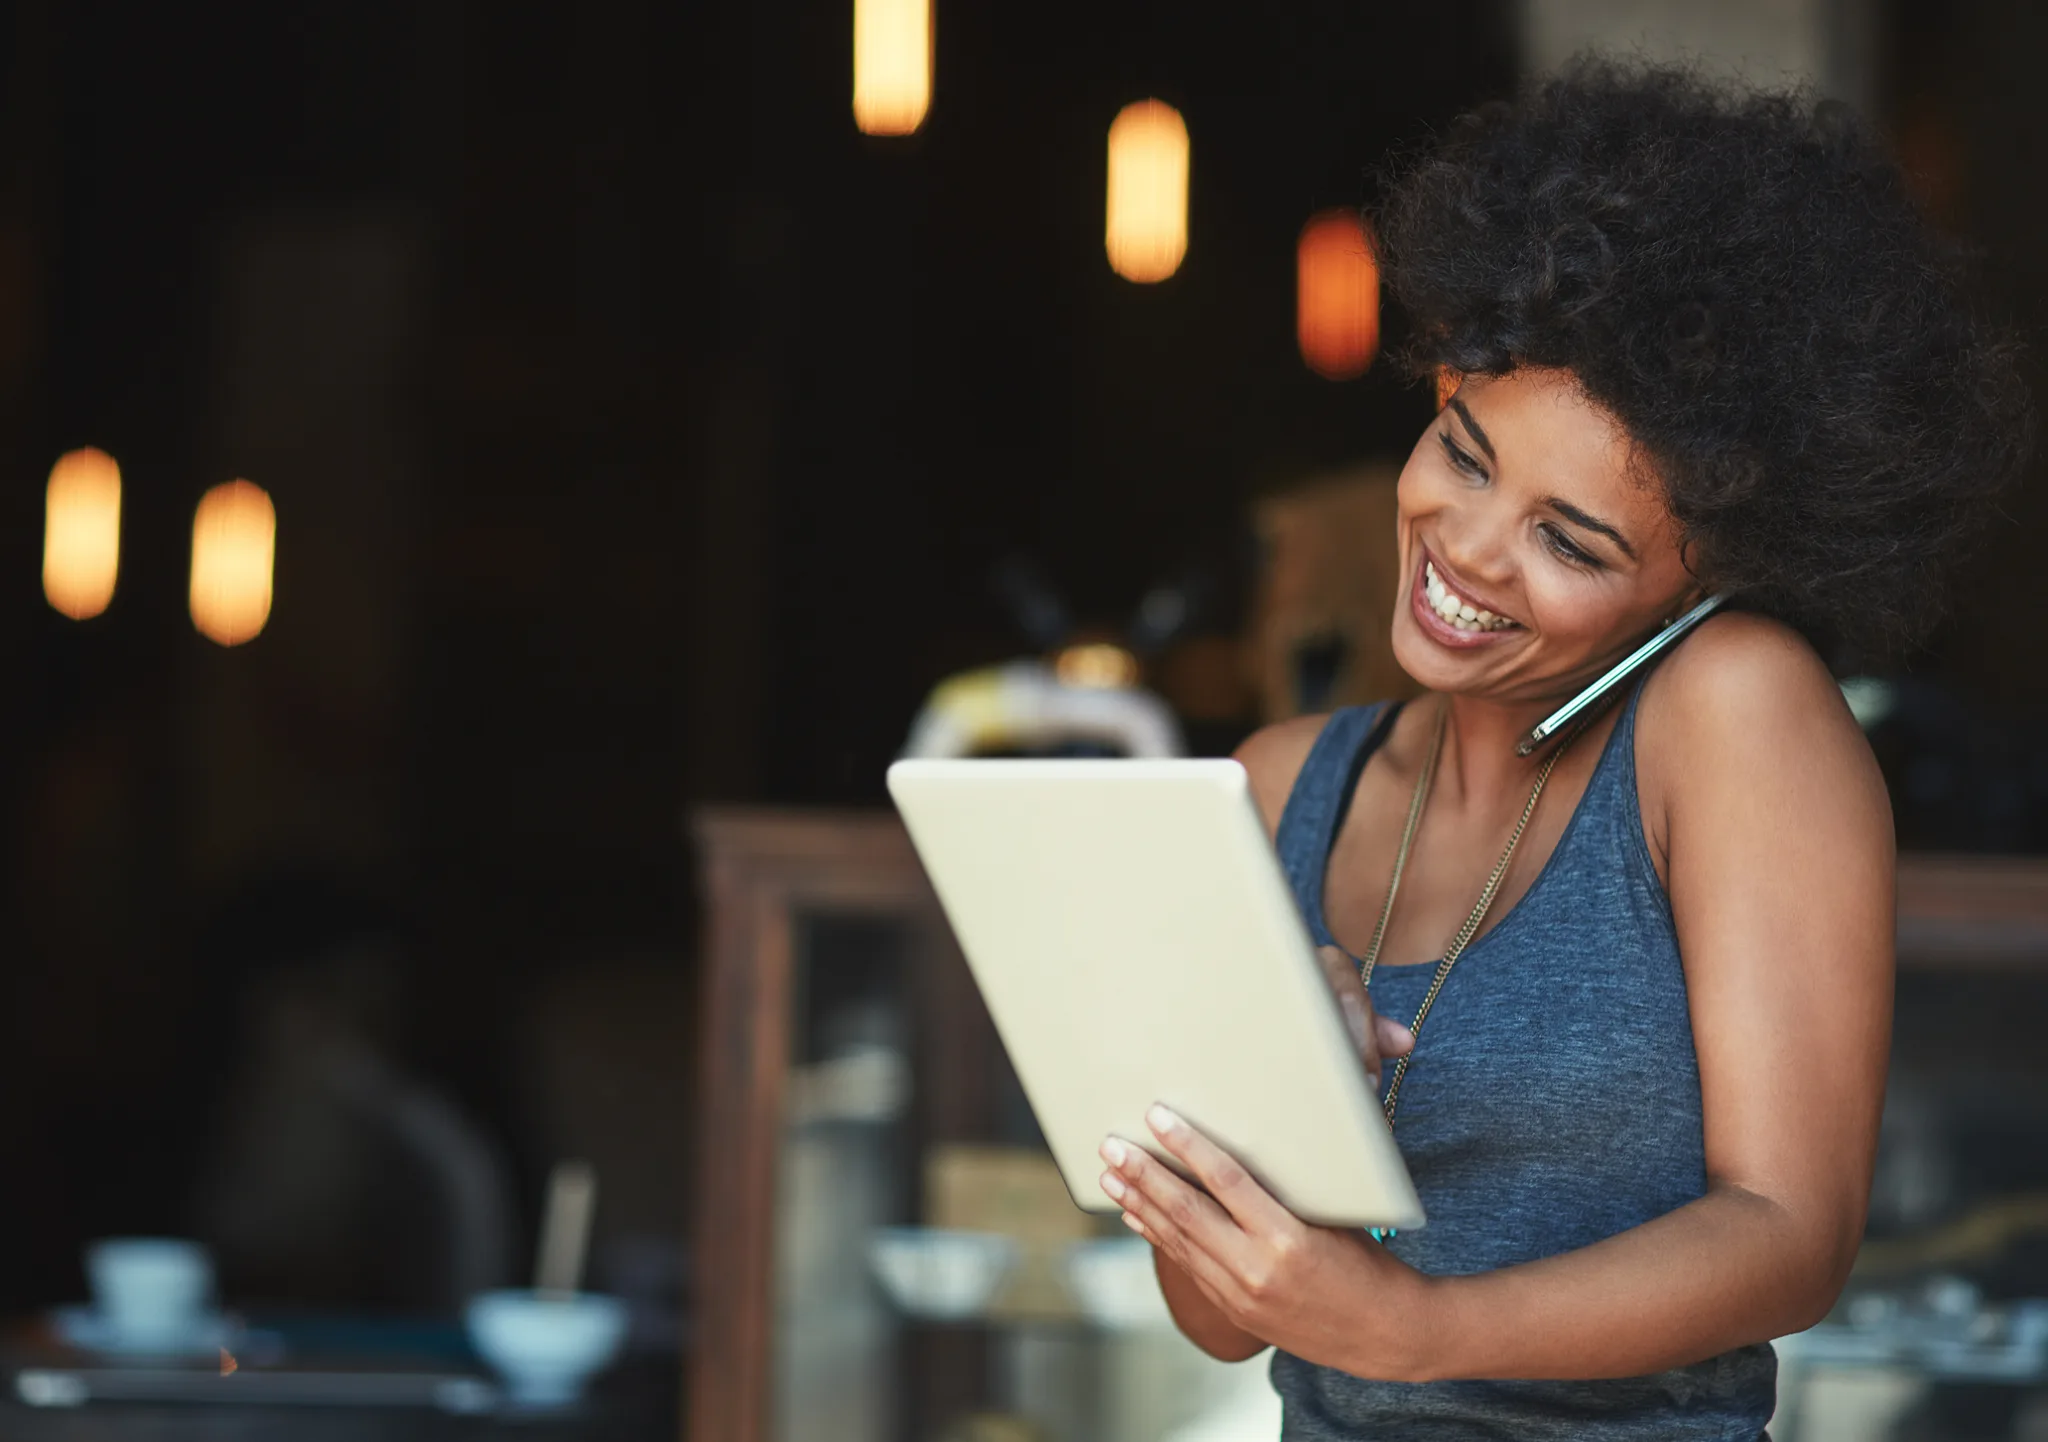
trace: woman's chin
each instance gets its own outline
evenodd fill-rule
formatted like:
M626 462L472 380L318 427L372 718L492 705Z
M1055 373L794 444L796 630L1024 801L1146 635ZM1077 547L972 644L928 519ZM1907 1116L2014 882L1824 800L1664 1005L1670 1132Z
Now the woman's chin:
M1392 629L1392 648L1395 661L1408 676L1428 692L1454 693L1469 689L1481 677L1484 653L1458 652L1441 646L1419 633L1419 628L1403 616Z

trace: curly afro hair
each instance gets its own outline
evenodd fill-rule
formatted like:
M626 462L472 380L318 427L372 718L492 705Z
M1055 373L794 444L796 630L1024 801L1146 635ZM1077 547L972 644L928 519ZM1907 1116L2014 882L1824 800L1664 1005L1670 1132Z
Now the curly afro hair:
M2008 337L1965 302L1949 248L1916 211L1900 171L1868 129L1843 107L1790 94L1733 92L1682 71L1583 58L1558 77L1473 113L1395 173L1376 221L1383 276L1414 327L1404 360L1417 373L1504 374L1522 365L1563 369L1620 421L1665 494L1701 581L1820 639L1882 653L1920 640L1940 613L1945 572L2029 451L2033 411Z

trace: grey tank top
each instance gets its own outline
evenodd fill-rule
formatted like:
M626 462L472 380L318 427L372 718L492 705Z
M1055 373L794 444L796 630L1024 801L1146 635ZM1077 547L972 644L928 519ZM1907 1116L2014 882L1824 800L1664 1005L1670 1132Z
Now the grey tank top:
M1549 860L1520 901L1463 954L1432 1010L1404 1084L1396 1137L1426 1209L1427 1224L1388 1241L1394 1254L1428 1274L1473 1274L1582 1248L1675 1209L1705 1193L1702 1105L1686 987L1670 908L1643 835L1634 761L1635 694L1631 695ZM1597 1382L1480 1381L1410 1384L1369 1381L1276 1351L1271 1376L1284 1402L1284 1442L1370 1442L1573 1439L1578 1442L1761 1438L1774 1408L1776 1361L1769 1345L1756 1345L1656 1375ZM1322 907L1327 858L1360 774L1398 708L1384 704L1337 711L1320 734L1294 785L1276 835L1279 854L1315 942L1333 945ZM1411 1021L1435 967L1380 966L1369 987L1376 1010Z

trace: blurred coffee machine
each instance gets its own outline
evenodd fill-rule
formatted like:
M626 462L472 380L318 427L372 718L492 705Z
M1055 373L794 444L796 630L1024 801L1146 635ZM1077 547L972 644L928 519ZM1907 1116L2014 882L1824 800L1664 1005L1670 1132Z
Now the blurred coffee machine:
M951 676L936 686L914 720L901 755L917 758L984 756L1115 756L1156 759L1184 755L1186 746L1179 724L1167 702L1141 683L1143 665L1181 635L1196 611L1202 588L1194 579L1150 589L1123 630L1090 632L1076 625L1060 593L1034 565L1016 558L999 564L991 578L992 588L1037 654Z

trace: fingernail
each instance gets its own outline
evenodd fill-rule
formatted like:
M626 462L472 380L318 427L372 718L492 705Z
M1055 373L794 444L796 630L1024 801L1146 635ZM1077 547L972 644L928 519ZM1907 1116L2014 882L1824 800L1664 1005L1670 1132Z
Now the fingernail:
M1375 1071L1368 1071L1366 1074L1370 1089L1377 1094L1381 1084L1381 1074Z
M1181 1124L1180 1118L1162 1104L1154 1104L1147 1113L1147 1121L1157 1132L1166 1133L1177 1129Z
M1143 1235L1145 1230L1142 1223L1131 1214L1125 1211L1121 1218L1125 1225L1135 1232Z
M1110 1136L1099 1148L1100 1156L1113 1167L1122 1167L1129 1155L1128 1148L1118 1139Z
M1126 1185L1112 1172L1105 1172L1100 1180L1100 1184L1105 1192L1113 1199L1120 1200L1126 1195L1127 1189Z

